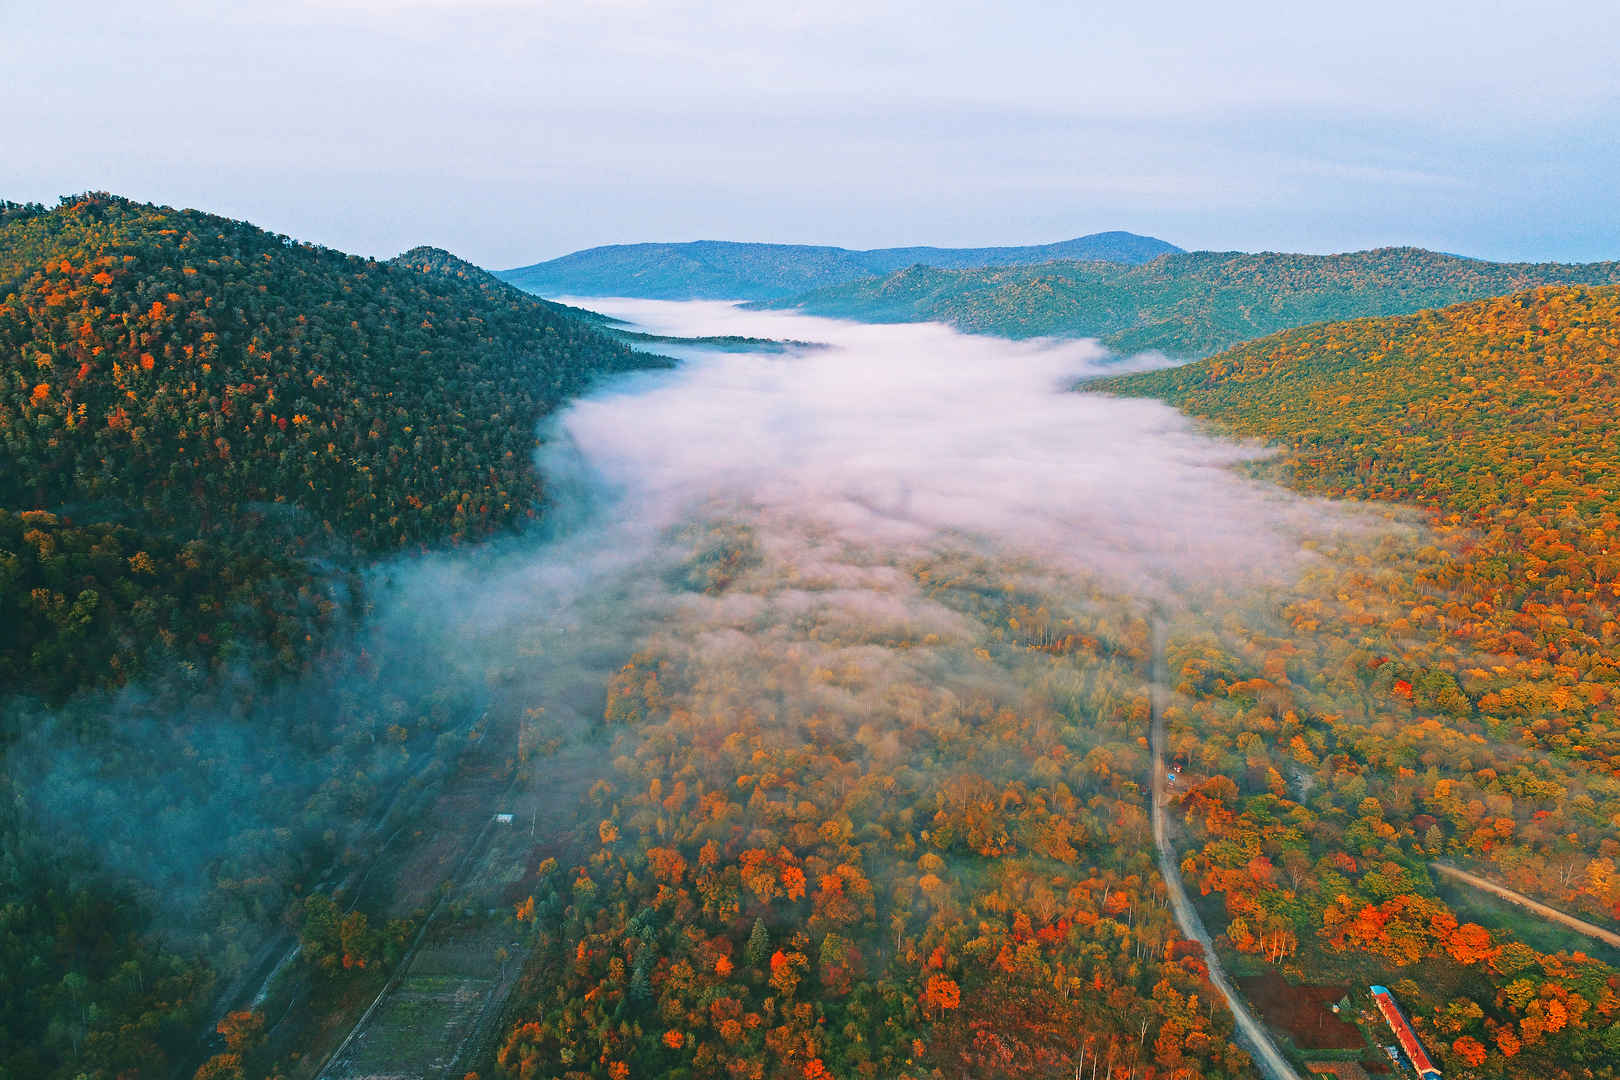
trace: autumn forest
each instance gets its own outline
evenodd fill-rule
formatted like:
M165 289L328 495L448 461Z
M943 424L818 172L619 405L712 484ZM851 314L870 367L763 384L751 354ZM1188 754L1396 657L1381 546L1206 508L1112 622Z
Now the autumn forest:
M1615 264L1487 264L1403 248L1325 257L1186 252L1124 233L1072 260L913 266L753 305L626 298L553 304L434 247L383 260L346 255L222 217L89 192L45 205L0 203L0 1050L0 1080L282 1080L399 1075L485 1080L1073 1078L1176 1080L1401 1075L1413 1065L1368 990L1387 986L1441 1075L1496 1080L1613 1080L1620 1071L1620 294ZM817 280L867 252L754 246L736 266L705 248L702 281ZM683 295L680 265L656 263L643 297Z

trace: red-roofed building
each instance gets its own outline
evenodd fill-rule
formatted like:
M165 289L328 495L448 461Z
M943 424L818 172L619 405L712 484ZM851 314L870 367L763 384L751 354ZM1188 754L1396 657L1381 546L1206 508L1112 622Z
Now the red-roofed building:
M1422 1080L1441 1080L1441 1072L1432 1062L1418 1040L1417 1036L1388 989L1379 985L1372 985L1370 989L1376 1006L1393 1033L1402 1052Z

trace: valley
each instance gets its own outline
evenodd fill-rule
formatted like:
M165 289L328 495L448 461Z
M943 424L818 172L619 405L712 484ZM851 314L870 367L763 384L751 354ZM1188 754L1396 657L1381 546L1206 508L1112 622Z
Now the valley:
M0 179L0 1080L1620 1080L1620 265L1618 5L1574 0L1356 4L706 3L323 0L277 4L7 4Z
M1446 901L1451 862L1608 930L1615 916L1612 558L1614 287L1550 286L1433 311L1296 327L1179 367L1087 340L969 335L936 323L855 322L713 301L530 299L435 248L382 264L296 248L247 226L92 197L56 210L12 210L18 266L0 319L35 360L9 383L6 445L38 478L11 487L7 601L43 628L9 645L7 976L35 989L8 999L7 1059L47 1076L142 1062L206 1078L547 1076L1044 1077L1086 1066L1129 1078L1291 1076L1327 1062L1382 1069L1383 1028L1364 987L1390 985L1435 1060L1505 1078L1607 1076L1620 975L1599 950ZM1337 1044L1302 1046L1272 991L1277 984L1344 996ZM241 275L289 302L249 330L206 314ZM157 482L142 462L160 439L184 465ZM393 358L339 373L326 349ZM119 945L97 944L104 911L124 920ZM108 656L87 674L48 660ZM1309 310L1310 281L1278 310Z

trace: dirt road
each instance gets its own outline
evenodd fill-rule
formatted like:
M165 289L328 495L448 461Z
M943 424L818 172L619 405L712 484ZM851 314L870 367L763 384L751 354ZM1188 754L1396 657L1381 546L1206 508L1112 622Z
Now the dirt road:
M1522 907L1549 921L1554 922L1620 950L1620 934L1611 931L1573 916L1491 881L1445 863L1435 862L1430 864L1433 869L1443 875L1458 880Z
M1211 983L1224 997L1233 1016L1238 1043L1250 1053L1259 1071L1270 1080L1302 1080L1230 983L1217 957L1210 937L1190 899L1181 876L1178 859L1169 842L1166 805L1167 799L1164 708L1167 697L1164 660L1165 630L1162 619L1152 619L1152 666L1150 691L1152 763L1152 829L1161 874L1166 884L1171 908L1184 936L1202 945Z

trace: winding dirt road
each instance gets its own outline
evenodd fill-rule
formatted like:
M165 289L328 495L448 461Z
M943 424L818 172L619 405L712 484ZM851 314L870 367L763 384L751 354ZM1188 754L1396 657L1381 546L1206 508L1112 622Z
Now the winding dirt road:
M1167 888L1171 908L1184 936L1202 945L1210 981L1224 997L1235 1021L1237 1041L1250 1053L1258 1070L1270 1080L1302 1080L1229 981L1202 920L1192 903L1180 873L1179 862L1168 838L1164 708L1167 695L1164 666L1165 629L1161 618L1152 619L1152 665L1150 691L1152 764L1152 829L1160 871Z
M1620 948L1620 934L1611 931L1566 913L1491 881L1445 863L1433 862L1430 866L1440 874L1458 880L1522 907L1547 920L1558 923L1583 935L1602 942L1614 948Z

